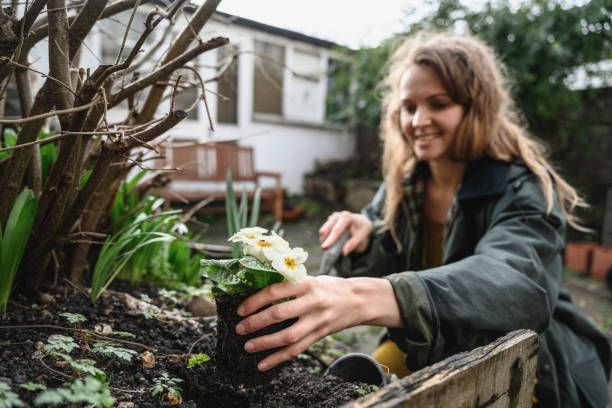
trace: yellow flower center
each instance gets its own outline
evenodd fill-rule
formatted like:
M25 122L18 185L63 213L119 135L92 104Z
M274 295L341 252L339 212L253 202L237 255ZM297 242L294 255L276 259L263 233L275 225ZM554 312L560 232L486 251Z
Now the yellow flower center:
M272 245L272 244L264 240L258 240L257 243L258 246L261 247L271 247Z
M296 263L294 259L289 257L285 257L284 260L285 266L290 269L294 269L296 267Z
M247 238L250 239L255 239L255 235L250 234L252 235L247 235Z

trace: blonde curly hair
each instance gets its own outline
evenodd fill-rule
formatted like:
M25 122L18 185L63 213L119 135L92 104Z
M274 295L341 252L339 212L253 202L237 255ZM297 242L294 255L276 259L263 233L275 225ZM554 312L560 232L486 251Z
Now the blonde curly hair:
M402 135L399 118L401 105L399 94L399 83L402 76L410 66L417 64L432 70L437 76L453 101L465 107L465 115L458 129L450 154L455 160L476 160L486 157L507 162L521 158L540 180L547 204L547 214L553 210L555 187L561 208L568 223L575 228L583 230L573 212L576 206L584 207L588 206L572 186L562 179L547 161L544 146L529 136L510 95L505 67L496 57L494 51L475 36L444 33L431 33L421 32L403 42L391 56L388 67L388 74L383 84L389 91L383 101L381 136L384 144L383 157L383 171L387 180L387 193L383 213L383 221L397 243L394 222L402 195L401 181L407 175L411 174L417 162L412 148Z

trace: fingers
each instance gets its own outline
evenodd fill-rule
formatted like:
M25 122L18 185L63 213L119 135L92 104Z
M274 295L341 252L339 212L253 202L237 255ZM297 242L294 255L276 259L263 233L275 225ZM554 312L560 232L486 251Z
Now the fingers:
M262 307L283 299L296 297L304 291L299 282L297 284L286 281L271 285L250 296L243 302L237 310L238 315L243 316L247 316L251 314ZM312 277L308 277L305 279L309 279Z
M340 212L333 212L328 218L324 224L320 227L319 232L320 241L321 243L325 241L332 229L337 220L340 216Z
M293 343L287 344L287 346L265 358L259 362L258 367L259 371L266 371L286 361L296 357L305 350L317 341L324 337L328 334L326 330L322 328L316 330L307 332L305 336ZM261 341L265 338L263 337L256 339ZM277 344L273 340L270 344ZM281 334L284 332L282 331L276 334ZM255 347L253 351L258 351ZM292 329L290 328L286 329L287 330ZM281 345L273 347L283 346Z
M242 335L257 331L272 324L284 321L293 318L298 317L304 313L303 301L299 299L296 299L274 305L258 313L252 315L242 320L236 327L236 333Z
M352 214L347 211L343 211L339 216L335 218L335 222L332 227L328 235L321 245L322 248L325 249L329 248L340 236L344 231L351 226L352 220Z

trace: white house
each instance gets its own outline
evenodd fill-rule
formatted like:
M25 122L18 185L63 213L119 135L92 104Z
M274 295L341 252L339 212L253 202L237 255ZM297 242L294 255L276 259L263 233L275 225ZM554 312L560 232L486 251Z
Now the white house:
M255 168L260 171L281 172L283 186L290 194L303 193L303 176L313 170L317 161L342 160L351 158L357 141L355 135L343 128L325 121L326 98L328 90L328 69L334 58L341 57L333 50L337 45L331 42L235 16L217 12L199 34L204 41L217 36L229 37L230 43L223 47L203 54L196 62L200 74L205 79L218 75L220 67L226 63L234 52L238 53L237 61L225 73L221 81L208 83L207 100L215 131L210 129L204 104L200 103L196 112L169 132L173 141L218 141L239 139L239 144L254 147ZM111 63L115 62L131 12L125 12L113 18L101 21L90 35L82 52L80 66L94 68L102 62ZM164 50L184 27L186 20L180 13L173 28L157 30L155 37L148 40L144 48L153 47L159 42L163 42L160 50ZM145 16L150 6L144 5L136 15L126 42L125 56L141 32ZM178 95L176 103L180 107L188 107L200 91L194 88ZM124 106L110 111L110 119L122 120L127 112ZM44 70L46 42L41 47L39 66ZM169 100L160 105L159 116L169 110ZM192 72L184 70L184 78L196 79ZM224 102L218 94L225 95L229 99ZM143 71L154 67L144 65ZM125 80L129 81L132 74L128 74Z

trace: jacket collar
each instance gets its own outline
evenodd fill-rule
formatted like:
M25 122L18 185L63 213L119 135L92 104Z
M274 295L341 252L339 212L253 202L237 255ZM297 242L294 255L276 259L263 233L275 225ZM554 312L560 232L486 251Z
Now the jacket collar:
M463 200L503 194L507 187L508 172L510 168L510 163L500 161L489 158L482 159L469 162L461 185L456 195L457 200L461 201ZM402 184L405 186L418 184L418 180L424 180L429 176L430 172L429 166L427 162L419 162L410 176L404 179Z

